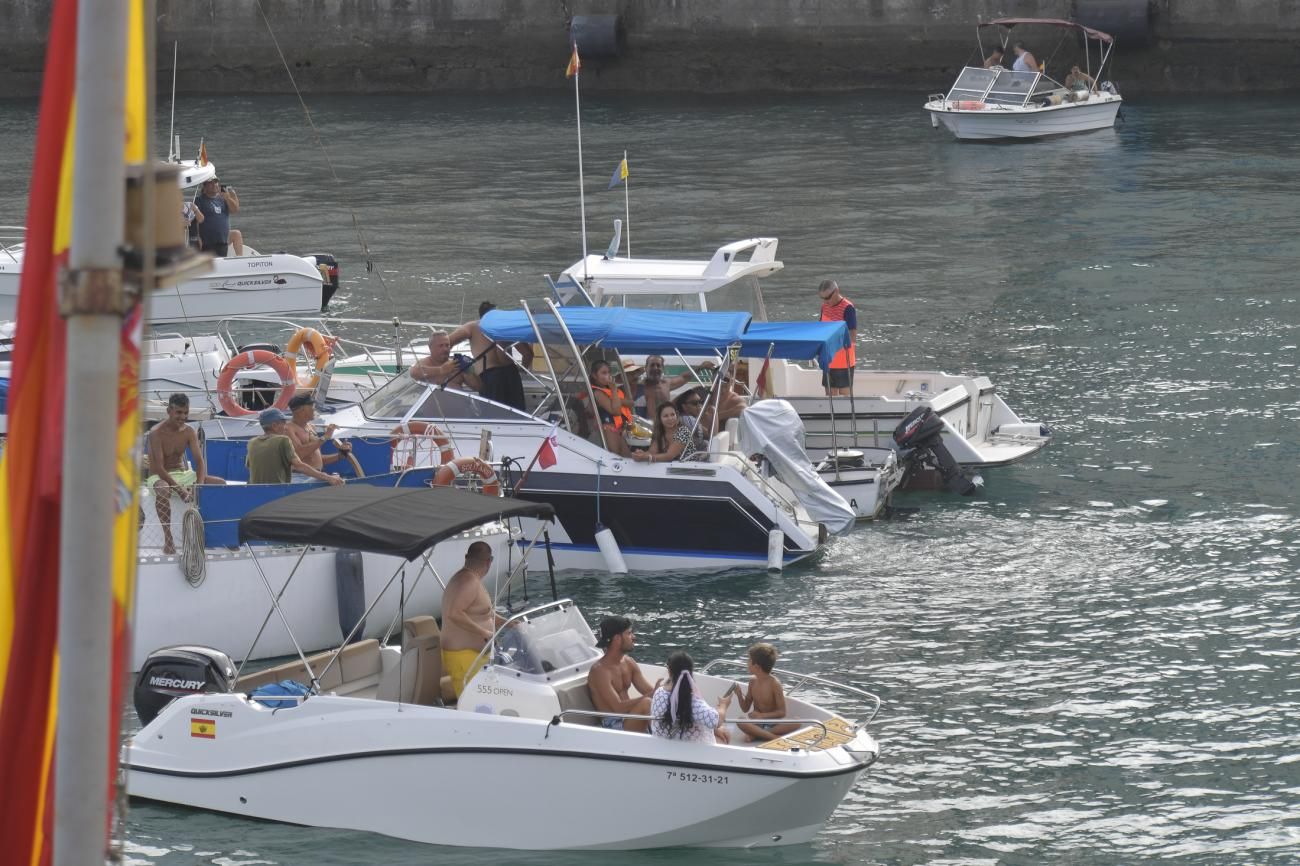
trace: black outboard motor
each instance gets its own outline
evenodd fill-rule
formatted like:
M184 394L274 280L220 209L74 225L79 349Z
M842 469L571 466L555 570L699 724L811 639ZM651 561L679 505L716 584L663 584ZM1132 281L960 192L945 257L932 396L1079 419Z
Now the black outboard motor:
M211 648L196 646L175 646L157 650L149 655L137 676L133 697L134 705L143 726L149 724L167 704L178 697L192 694L229 692L234 686L235 669L229 657L224 653Z
M326 310L330 301L339 288L340 284L340 273L338 259L331 254L323 253L311 254L321 271L324 279L322 305L322 311Z
M961 468L942 441L943 420L928 407L919 407L910 413L893 432L893 438L908 466L908 477L924 464L934 465L939 472L948 490L961 495L973 495L982 485L982 480Z

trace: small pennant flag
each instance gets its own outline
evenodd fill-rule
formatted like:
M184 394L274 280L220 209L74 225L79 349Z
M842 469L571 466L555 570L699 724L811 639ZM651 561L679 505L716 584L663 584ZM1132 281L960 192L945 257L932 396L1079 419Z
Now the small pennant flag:
M216 739L216 719L205 719L191 718L191 737L195 738Z
M627 159L624 157L616 168L612 176L607 189L612 189L626 181L629 175Z
M555 449L557 444L554 426L549 435L543 442L539 450L536 458L538 466L542 469L546 469L557 464L557 457Z
M205 144L201 140L199 155L199 166L205 166L208 164L208 158Z
M761 399L768 396L768 381L767 383L770 361L770 355L765 359L756 379L756 386L757 396Z
M565 74L566 78L572 78L580 73L581 65L576 43L574 43L571 57L566 68Z

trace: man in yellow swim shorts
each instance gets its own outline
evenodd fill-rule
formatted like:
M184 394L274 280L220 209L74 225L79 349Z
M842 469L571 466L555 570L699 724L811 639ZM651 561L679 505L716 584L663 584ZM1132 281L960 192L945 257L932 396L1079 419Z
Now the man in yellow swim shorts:
M464 565L449 581L443 594L441 642L443 666L458 699L466 685L489 658L491 651L483 652L496 630L506 619L495 612L491 598L482 581L492 567L493 556L490 546L483 541L475 541L467 549Z

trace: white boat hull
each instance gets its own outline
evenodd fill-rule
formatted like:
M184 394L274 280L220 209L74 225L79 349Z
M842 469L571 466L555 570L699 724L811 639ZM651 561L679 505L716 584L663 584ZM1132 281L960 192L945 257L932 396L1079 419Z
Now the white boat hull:
M1120 97L1109 94L1100 94L1085 102L1046 106L998 106L990 103L981 109L965 110L952 108L946 100L933 100L924 107L935 120L960 140L1029 139L1086 132L1113 127L1122 102Z

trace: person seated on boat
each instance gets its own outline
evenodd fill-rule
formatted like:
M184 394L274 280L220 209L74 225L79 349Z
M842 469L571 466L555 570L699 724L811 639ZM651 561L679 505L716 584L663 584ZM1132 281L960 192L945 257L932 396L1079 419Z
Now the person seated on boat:
M298 473L334 486L342 485L345 481L336 474L327 474L303 461L298 456L287 430L289 418L282 410L273 407L262 411L259 415L259 421L264 433L248 441L245 464L249 469L249 484L291 484L293 474Z
M203 215L193 201L185 201L182 205L181 215L188 246L195 247L198 242L198 230L203 221Z
M708 390L698 387L686 391L679 395L672 403L677 410L680 422L698 442L699 434L700 417Z
M669 676L667 684L657 686L651 700L651 734L660 737L701 742L730 743L729 735L723 727L731 700L731 691L726 692L718 701L716 707L710 707L699 695L693 676L694 662L687 653L679 651L672 654L667 663Z
M318 470L323 470L324 466L347 460L347 455L351 453L351 447L347 440L333 440L336 425L328 424L322 436L317 434L311 423L316 416L316 403L312 393L299 393L289 400L290 421L286 426L286 432L292 442L299 459ZM323 454L323 446L332 439L337 450L329 454ZM292 480L296 483L312 480L307 476L295 473Z
M1002 68L1004 57L1004 50L999 46L994 46L990 54L984 59L983 66L986 69L997 67Z
M1013 44L1013 51L1016 57L1012 67L1012 71L1020 71L1037 72L1041 71L1038 63L1033 54L1026 49L1023 43L1018 41Z
M664 402L659 405L655 421L649 451L633 451L631 457L639 462L671 462L675 460L686 461L696 459L698 449L689 428L682 423L676 407L672 402Z
M603 655L589 670L587 683L593 707L599 712L649 716L651 707L650 694L661 685L661 681L651 686L633 658L628 654L636 642L632 620L622 616L608 616L600 622L597 647L603 650ZM600 724L605 728L641 733L647 732L649 724L648 720L601 717ZM636 696L631 695L631 689L636 689Z
M490 658L490 652L485 651L497 629L506 623L506 619L496 612L483 580L492 567L493 556L490 545L482 541L474 541L467 549L463 566L447 583L442 600L441 650L444 672L450 679L452 690L458 699L466 685Z
M194 203L203 216L199 229L200 250L211 252L218 257L226 257L231 239L230 216L239 212L239 199L233 187L228 187L220 183L218 178L214 176L203 183L198 194L194 197ZM241 242L236 250L242 249L242 236Z
M647 417L657 417L657 409L660 404L672 401L671 392L694 380L688 374L681 374L665 379L665 360L663 355L647 355L644 374L642 378L642 389L644 393L644 409ZM694 367L695 370L716 368L714 362L707 360Z
M1091 76L1081 71L1077 65L1073 65L1064 82L1064 86L1074 94L1086 93L1091 90L1095 89L1095 79Z
M410 375L414 379L464 390L471 389L482 392L482 383L470 358L462 354L452 357L450 336L445 331L433 331L430 335L428 343L429 355L418 360L410 369Z
M480 381L479 391L482 396L513 407L526 412L525 396L520 371L507 351L513 347L519 351L522 363L526 368L533 362L533 351L530 343L522 342L501 346L484 334L479 321L475 320L464 324L451 333L449 340L452 346L468 339L473 357L482 366L478 373ZM483 301L478 310L479 319L497 306L490 301Z
M151 473L144 482L155 494L155 508L164 536L163 552L168 555L176 553L171 527L171 495L174 491L185 502L192 502L195 484L225 484L224 479L207 473L205 457L195 432L188 424L190 401L184 393L174 393L169 398L166 409L167 418L152 427L148 434L148 454ZM187 450L192 454L193 469L184 469L184 457Z
M777 650L770 643L756 643L748 649L748 668L752 678L743 690L737 685L733 687L741 710L751 719L782 719L788 716L783 688L780 682L772 673L777 657ZM789 722L777 724L761 721L738 722L737 726L746 736L746 740L772 740L799 729L799 724Z
M747 407L748 401L738 380L733 373L729 372L715 383L715 385L710 405L706 406L701 413L701 436L708 436L715 429L714 416L718 418L716 428L721 430L728 420L739 417Z
M605 446L611 451L625 457L630 456L631 451L625 438L626 432L634 422L632 408L635 402L614 384L609 362L598 358L591 366L590 380L596 405L598 419L604 431Z

